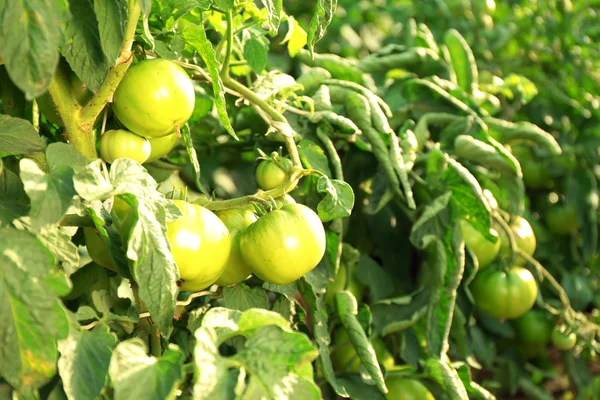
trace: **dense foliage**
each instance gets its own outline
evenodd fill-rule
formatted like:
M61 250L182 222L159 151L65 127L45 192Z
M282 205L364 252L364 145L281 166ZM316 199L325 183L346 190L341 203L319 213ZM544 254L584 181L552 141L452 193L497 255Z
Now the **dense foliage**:
M390 1L321 0L317 2L269 0L47 0L40 2L0 0L0 394L2 398L63 399L390 399L595 398L600 391L600 318L598 234L600 162L600 1L594 0L505 1L483 0Z

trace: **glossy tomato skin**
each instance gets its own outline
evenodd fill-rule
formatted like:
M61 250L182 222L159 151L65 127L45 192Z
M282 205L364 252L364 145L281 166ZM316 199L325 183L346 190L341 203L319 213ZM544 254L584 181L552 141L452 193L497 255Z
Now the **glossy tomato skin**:
M131 66L115 92L112 108L119 120L130 130L138 135L150 138L166 136L175 132L178 127L182 127L193 114L195 99L195 94L192 82L184 69L172 62L164 59L143 60L135 65Z
M538 292L538 288L534 278L530 271L521 267L513 267L507 272L490 268L480 270L471 284L470 288L475 301L476 306L482 311L501 320L508 319L515 319L527 313L534 305Z
M100 155L107 163L112 163L119 158L129 158L141 164L147 160L151 152L150 142L145 138L125 130L111 130L106 132L101 136L100 143Z
M492 263L496 258L499 252L501 244L498 233L495 229L491 228L490 233L497 238L495 243L491 242L472 225L465 220L461 220L461 227L466 246L475 254L478 261L480 269L486 267Z
M519 318L514 321L513 326L519 342L530 345L546 345L551 340L552 325L551 321L546 318L545 314L538 310L531 310Z
M230 234L223 222L211 211L203 207L180 200L173 200L175 204L182 213L182 217L175 221L167 223L167 238L171 246L171 251L178 268L180 276L180 289L188 291L199 291L208 287L214 283L224 271L229 256L231 245L231 239Z
M577 232L579 225L574 207L566 205L555 205L546 210L545 217L546 224L551 232L557 235L568 235Z
M527 254L531 256L535 253L536 245L536 238L530 223L524 218L519 216L515 216L510 226L518 248L519 248ZM497 226L496 229L499 232L501 241L501 247L500 252L503 258L509 259L511 256L511 251L508 237L505 232L501 227ZM516 259L516 265L521 266L526 264L526 260L519 255Z
M156 160L168 154L178 143L179 139L176 133L157 138L149 138L151 150L150 154L146 162L151 162Z
M289 204L262 217L248 228L241 236L240 245L241 253L244 259L251 267L255 275L267 282L275 284L290 284L314 268L321 260L325 252L325 245L326 241L324 227L316 213L306 206L299 204Z
M221 286L227 286L239 283L245 280L248 276L252 274L252 270L244 260L240 252L240 235L259 218L251 211L245 208L238 208L236 209L231 209L215 212L219 219L224 223L231 235L231 244L230 255L224 271L215 283Z
M566 334L561 331L560 327L555 327L552 332L552 340L553 344L558 350L565 351L571 350L575 345L577 341L577 335L573 332Z
M272 161L270 160L263 160L258 166L255 173L256 179L261 189L266 190L270 190L282 185L288 180L289 174ZM279 158L279 163L289 171L293 166L292 161L286 158Z
M95 263L103 267L114 271L116 268L112 259L109 249L102 240L95 228L85 227L83 231L87 250L90 257Z
M431 392L427 388L427 387L417 380L398 376L388 375L385 380L386 385L388 389L388 393L386 395L386 399L391 400L435 400L435 398Z

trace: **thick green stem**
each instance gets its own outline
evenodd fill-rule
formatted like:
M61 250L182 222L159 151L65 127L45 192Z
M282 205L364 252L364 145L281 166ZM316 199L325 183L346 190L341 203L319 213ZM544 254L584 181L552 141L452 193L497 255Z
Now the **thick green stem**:
M56 70L49 87L49 92L66 129L68 141L81 153L85 156L91 159L97 158L94 135L91 129L86 130L79 124L80 118L81 107L75 98L72 92L65 65L61 63Z
M227 14L227 28L226 35L227 33L226 44L226 51L225 58L222 65L221 74L224 76L228 76L229 72L229 66L232 53L233 42L234 38L233 27L233 15L231 10Z
M97 92L90 100L81 112L80 121L82 127L91 129L96 119L106 105L111 99L118 85L132 62L132 53L131 49L135 33L136 26L140 15L140 8L138 0L130 0L128 8L128 19L126 27L124 39L122 44L120 54L115 66L111 68L105 81Z
M152 355L156 357L160 357L162 353L161 342L160 343L161 333L156 323L152 322L151 317L146 318L141 318L140 323L148 334L150 341L150 350ZM139 288L136 282L131 281L131 286L135 301L138 312L141 315L147 312L146 307L139 297Z

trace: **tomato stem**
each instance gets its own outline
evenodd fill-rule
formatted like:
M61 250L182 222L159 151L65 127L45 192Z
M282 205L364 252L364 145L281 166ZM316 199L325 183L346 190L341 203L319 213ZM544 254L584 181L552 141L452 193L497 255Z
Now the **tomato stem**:
M226 51L224 60L222 65L221 74L223 76L229 76L229 68L232 51L233 42L234 38L233 27L233 18L232 11L228 11L226 17L227 15L227 27L226 36L227 34L226 43Z

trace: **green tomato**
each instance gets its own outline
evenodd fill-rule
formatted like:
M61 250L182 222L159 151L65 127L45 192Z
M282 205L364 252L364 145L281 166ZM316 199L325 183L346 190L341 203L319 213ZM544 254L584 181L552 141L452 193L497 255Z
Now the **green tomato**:
M100 155L107 163L112 163L119 158L129 158L141 164L146 161L151 153L151 146L148 140L133 133L125 130L111 130L106 132L101 136L100 143Z
M256 179L260 187L264 190L270 190L282 185L287 181L289 176L288 172L283 170L271 160L263 160L258 166L256 172ZM289 171L292 168L293 164L291 160L285 158L281 158L278 160L281 165Z
M536 248L536 238L530 223L524 218L519 216L515 216L511 225L510 226L518 248L520 249L530 256L533 256ZM497 226L496 228L500 235L501 243L500 255L504 258L509 259L511 256L511 251L509 239L502 227ZM516 265L521 266L526 264L526 260L519 255L516 260Z
M514 321L513 325L518 341L527 345L546 345L551 340L552 324L546 317L544 313L538 310L531 310L519 318Z
M180 200L173 200L174 203L182 213L182 217L175 221L167 223L167 238L171 246L171 251L178 268L180 277L180 289L187 291L200 291L212 285L221 275L225 269L231 248L231 236L223 222L211 211L203 207Z
M557 235L568 235L577 232L579 226L575 209L573 207L565 205L555 205L546 210L545 219L548 227L551 232Z
M471 284L471 291L475 301L476 306L482 311L501 320L508 319L515 319L527 313L534 305L538 292L538 288L534 278L530 271L521 267L513 267L507 272L490 268L480 270Z
M240 235L252 224L257 221L257 217L250 209L239 208L237 209L230 209L216 212L216 214L225 225L230 233L231 237L231 244L230 255L223 273L215 283L220 286L227 286L239 283L246 279L252 274L252 270L244 260L240 252Z
M332 345L330 348L331 361L335 371L344 371L354 373L360 372L361 361L354 347L351 342L346 329L340 326L332 335ZM394 368L394 359L392 355L386 347L382 339L378 337L374 337L370 339L378 361L387 370Z
M325 297L326 301L330 306L334 307L335 301L335 294L339 292L344 291L347 278L347 268L345 264L341 263L337 274L334 281L328 283ZM354 296L359 304L362 300L364 290L363 286L353 277L351 276L348 289Z
M481 268L488 266L495 260L499 252L501 244L498 233L494 228L490 229L490 234L497 238L496 242L494 243L485 238L475 227L465 220L461 220L461 226L464 239L467 246L475 255Z
M241 253L244 259L251 267L255 275L267 282L275 284L288 284L298 279L314 268L321 260L325 252L326 237L323 225L315 212L306 206L299 204L289 204L262 217L254 223L242 234L240 242Z
M169 135L157 138L149 138L151 150L150 154L146 162L154 161L166 155L175 147L179 140L177 133L174 133Z
M571 350L575 345L577 341L577 335L573 332L567 334L563 332L564 328L558 327L558 326L553 329L552 334L552 340L553 344L558 350L565 351Z
M549 189L553 187L554 183L550 174L548 167L544 163L536 161L529 161L521 164L523 176L523 180L525 184L528 188L535 189Z
M121 122L130 130L138 135L151 138L165 136L171 134L186 123L193 113L195 100L194 88L191 80L183 68L172 62L164 59L143 60L130 68L116 90L112 107L115 114Z
M281 209L284 205L291 204L296 204L296 202L294 198L287 194L284 194L286 195L274 199L276 204L276 209Z
M83 230L87 250L90 257L95 263L105 268L115 271L116 269L115 265L111 256L110 249L105 244L97 232L96 228L86 227Z
M420 381L399 376L388 375L385 380L386 385L388 389L388 393L386 395L386 399L391 400L435 400L435 398L431 392Z

